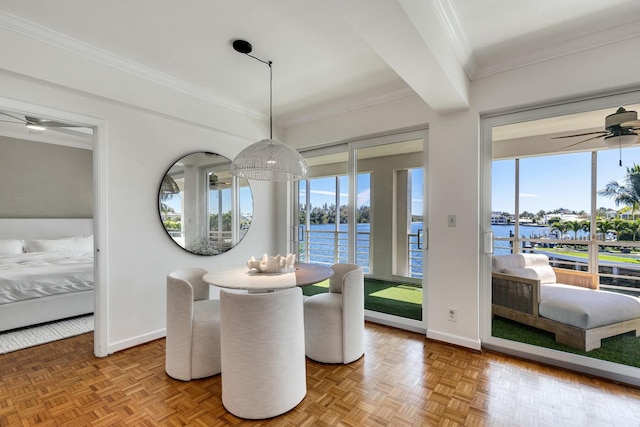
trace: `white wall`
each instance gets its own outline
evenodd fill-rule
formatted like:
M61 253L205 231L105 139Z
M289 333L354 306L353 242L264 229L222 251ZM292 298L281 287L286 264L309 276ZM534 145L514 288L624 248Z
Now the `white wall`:
M238 246L229 252L215 257L204 257L188 254L177 247L166 234L159 219L157 193L163 174L174 161L190 151L215 151L232 159L242 148L254 141L227 132L170 118L141 109L5 72L0 72L0 85L6 98L98 118L106 122L105 139L98 142L105 145L97 150L104 153L96 169L106 193L101 196L105 202L103 208L95 213L99 221L105 221L103 229L105 235L98 256L106 281L100 284L104 290L108 322L104 348L109 353L163 336L165 324L165 296L166 274L174 269L195 266L203 267L211 270L245 262L248 256L274 252L275 232L273 225L274 199L274 185L262 182L253 184L255 216L250 230Z
M485 159L480 157L480 114L511 111L608 93L626 88L640 88L640 58L626 53L640 50L640 39L636 38L613 45L574 54L570 56L491 76L471 83L471 107L466 111L442 115L435 113L417 97L408 97L382 105L376 105L319 121L303 124L286 131L286 141L299 148L329 143L428 123L429 129L428 168L428 209L429 247L426 258L425 294L427 336L459 345L479 349L481 316L480 297L481 284L486 278L481 277L481 263L490 263L489 257L481 254L480 237L482 231L480 205L480 176ZM450 307L458 310L458 322L447 321L447 311ZM457 227L447 227L447 217L450 213L457 216Z
M106 192L104 212L95 212L106 221L108 263L106 267L108 303L108 347L111 352L161 335L164 324L164 286L166 272L178 267L201 266L212 269L246 260L247 256L287 248L288 186L264 184L254 185L256 216L247 237L233 251L215 258L202 258L180 251L165 236L156 213L156 195L161 175L174 160L193 150L213 150L230 157L265 134L267 126L262 120L221 107L178 87L166 88L151 79L140 78L14 31L0 29L4 47L0 62L0 83L5 97L94 117L106 121L104 155L98 173ZM477 349L480 342L480 263L488 260L480 255L480 199L479 178L481 170L479 127L481 113L512 110L598 94L630 87L640 88L640 57L631 53L640 51L638 38L492 76L471 83L471 109L445 116L437 114L415 95L286 129L283 139L300 149L425 124L429 125L428 225L430 230L430 248L427 254L426 292L428 336ZM446 322L446 310L450 307L458 308L458 322ZM446 227L448 214L457 214L457 228Z

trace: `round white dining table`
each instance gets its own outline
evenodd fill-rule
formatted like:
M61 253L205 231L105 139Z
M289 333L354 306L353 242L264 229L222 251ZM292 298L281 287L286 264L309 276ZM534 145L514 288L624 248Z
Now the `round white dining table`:
M253 269L249 269L246 265L225 269L218 270L206 273L203 277L203 281L212 285L224 288L262 292L309 285L321 282L329 278L333 275L333 270L328 266L319 264L297 263L293 272L283 273L261 273Z

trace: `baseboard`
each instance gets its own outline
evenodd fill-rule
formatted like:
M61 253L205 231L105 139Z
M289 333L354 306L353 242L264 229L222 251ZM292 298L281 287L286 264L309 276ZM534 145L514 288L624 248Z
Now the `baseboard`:
M604 378L611 381L627 384L636 387L640 387L640 376L638 373L638 368L634 367L565 352L502 339L493 337L490 337L488 341L483 342L483 348L515 357L526 360L530 360L545 365L552 366L579 372L599 378Z
M441 332L428 329L426 334L427 338L459 346L468 348L479 351L481 350L481 343L480 339L474 340L464 337Z
M166 331L163 327L163 329L151 332L150 333L141 335L117 342L112 343L108 344L107 350L108 354L112 354L116 352L120 351L162 338L166 337Z
M373 311L369 310L365 310L365 320L370 322L405 330L425 334L426 330L423 325L422 321L415 320Z

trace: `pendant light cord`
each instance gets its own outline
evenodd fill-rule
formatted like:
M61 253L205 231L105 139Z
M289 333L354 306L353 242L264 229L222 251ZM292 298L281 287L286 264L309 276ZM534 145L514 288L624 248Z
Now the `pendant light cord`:
M249 53L244 53L248 56L252 58L269 66L270 76L270 84L269 82L270 90L270 95L269 93L270 101L269 107L270 125L270 139L273 139L273 116L272 112L273 108L273 76L272 61L266 61L259 58Z
M273 116L272 112L273 106L273 76L272 61L268 61L268 64L270 72L270 104L269 108L270 108L269 112L270 118L270 139L273 139Z

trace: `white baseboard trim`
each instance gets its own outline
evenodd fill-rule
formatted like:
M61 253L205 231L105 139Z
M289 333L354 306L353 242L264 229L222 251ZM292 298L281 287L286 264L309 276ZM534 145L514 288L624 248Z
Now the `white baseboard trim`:
M109 343L107 348L108 350L108 354L112 354L116 352L120 351L162 338L166 336L166 329L162 329L145 334L141 335L117 342Z
M487 341L483 342L483 348L497 352L548 365L579 372L617 382L628 384L636 387L640 387L640 376L638 368L588 357L545 348L498 338L490 337Z
M468 348L479 351L481 350L481 343L480 339L476 340L471 339L464 337L441 332L428 329L426 334L427 338L435 340Z
M373 311L369 310L365 310L365 320L370 322L405 330L416 332L422 334L426 334L426 329L423 325L423 322L415 320Z

